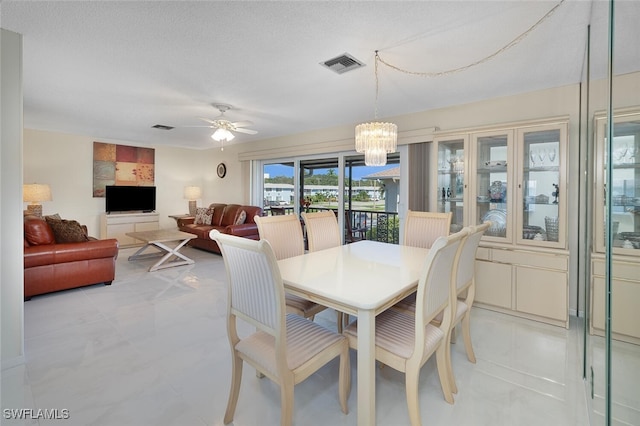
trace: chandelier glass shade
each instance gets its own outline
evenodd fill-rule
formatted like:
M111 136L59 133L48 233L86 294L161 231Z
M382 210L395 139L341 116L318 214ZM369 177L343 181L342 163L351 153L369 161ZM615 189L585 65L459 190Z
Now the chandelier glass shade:
M387 122L372 121L374 122L363 123L356 126L355 131L355 148L357 152L365 154L365 164L368 166L386 166L387 154L397 151L397 125ZM377 120L377 106L379 86L378 73L378 64L379 60L378 50L375 53L375 65L374 69L376 94L375 92L375 120Z
M355 129L355 139L356 151L365 154L365 164L369 166L382 166L386 164L386 154L397 151L397 125L386 122L371 122L357 125Z

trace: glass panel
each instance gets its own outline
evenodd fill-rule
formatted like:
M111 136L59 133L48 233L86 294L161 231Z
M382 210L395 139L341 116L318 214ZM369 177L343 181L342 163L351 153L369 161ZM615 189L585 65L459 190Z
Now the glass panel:
M366 166L362 155L345 157L345 194L344 198L345 222L345 242L352 242L362 239L366 239L399 244L399 228L398 209L400 189L400 160L398 152L387 156L387 165L378 167Z
M311 211L332 210L336 211L338 207L339 181L338 170L338 158L322 158L324 159L300 160L300 172L301 210Z
M476 212L475 223L480 224L487 220L493 221L492 225L484 235L507 238L507 215L510 214L507 202L507 190L509 183L507 178L508 140L508 135L497 135L493 136L477 137L477 163Z
M640 249L640 125L640 121L615 123L612 149L613 165L612 178L611 211L613 242L613 247L618 247L626 249Z
M523 194L524 198L523 221L523 239L545 240L558 242L559 236L559 190L560 174L559 170L560 130L549 130L547 131L534 131L524 133L523 156Z
M439 202L437 208L438 212L452 212L452 219L451 232L458 232L464 225L464 163L465 159L464 152L464 139L457 139L448 141L440 141L438 144L438 170L437 177L439 194L438 195Z
M263 199L264 211L267 215L287 213L293 212L295 202L294 181L294 162L284 162L282 163L276 163L264 164L263 169L263 184L264 192Z

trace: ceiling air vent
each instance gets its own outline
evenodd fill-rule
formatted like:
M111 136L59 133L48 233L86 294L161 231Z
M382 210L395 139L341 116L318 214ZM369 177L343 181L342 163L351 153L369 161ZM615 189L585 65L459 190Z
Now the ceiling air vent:
M320 63L323 66L339 74L343 74L344 73L364 66L364 64L349 54L345 53L339 56Z
M170 130L174 128L174 127L166 125L157 124L151 127L153 128L163 130Z

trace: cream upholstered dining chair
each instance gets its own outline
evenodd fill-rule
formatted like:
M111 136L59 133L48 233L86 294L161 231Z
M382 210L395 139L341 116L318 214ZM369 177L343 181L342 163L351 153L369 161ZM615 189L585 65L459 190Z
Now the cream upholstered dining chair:
M291 215L261 216L254 216L254 221L256 222L261 240L268 240L275 254L277 260L283 259L304 254L304 240L302 232L302 226L296 214ZM287 312L294 313L307 318L313 319L315 315L325 309L326 307L300 297L287 293L285 297Z
M466 234L461 232L448 236L438 238L431 247L422 270L417 289L416 314L412 315L392 309L385 310L375 318L375 358L385 365L405 373L405 388L410 421L413 426L420 424L420 414L418 396L419 374L421 368L435 351L439 377L445 400L449 403L453 403L453 396L450 384L446 352L451 320L451 302L455 297L451 284L459 255L459 248ZM358 329L357 320L345 328L344 334L348 337L350 348L357 348ZM443 312L443 320L438 327L430 323L439 312Z
M409 210L406 217L404 229L404 234L403 245L426 248L430 248L433 243L438 237L449 235L452 218L452 213L422 212Z
M348 341L345 337L297 315L286 313L284 288L274 252L267 240L256 241L212 231L211 236L220 246L227 273L228 300L227 305L227 331L232 353L232 379L229 397L224 419L225 425L233 421L238 400L242 376L243 362L247 362L280 386L281 402L281 425L291 425L293 417L294 387L336 357L340 357L339 374L339 399L343 413L348 414L347 400L350 392L350 365ZM242 338L237 333L237 319L247 322L257 328L254 333Z
M467 234L461 246L459 260L455 275L455 279L452 283L456 295L454 315L451 324L451 342L455 342L455 327L459 324L461 325L466 354L470 362L475 363L476 361L470 334L470 315L475 296L475 267L476 253L482 236L490 226L491 222L486 222L480 225L466 227L461 231ZM414 313L416 309L415 304L405 299L394 306L394 309ZM447 345L447 361L449 366L450 380L453 392L457 394L457 387L451 363L450 345ZM443 320L442 315L437 315L431 323L438 325Z
M335 213L328 210L309 213L305 212L301 213L302 218L305 224L309 251L313 252L342 245L339 227Z
M335 214L331 211L321 211L309 213L305 212L301 213L303 219L305 224L308 246L310 252L322 250L342 245L339 227ZM336 320L338 332L342 332L344 322L347 320L342 312L336 311L337 316Z

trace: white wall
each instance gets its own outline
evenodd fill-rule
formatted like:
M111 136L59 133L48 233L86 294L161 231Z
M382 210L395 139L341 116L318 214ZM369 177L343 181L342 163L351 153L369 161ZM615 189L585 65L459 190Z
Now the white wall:
M157 188L157 210L160 215L160 226L165 228L175 226L175 222L167 215L188 213L188 201L183 198L184 186L195 185L203 187L203 198L198 201L198 206L207 205L213 202L236 203L244 203L248 201L248 191L244 191L245 178L242 165L238 162L236 148L226 147L222 153L217 147L205 151L180 148L155 146L151 143L144 145L135 142L98 139L94 137L25 129L24 134L24 183L46 183L51 186L53 202L43 202L43 214L59 213L64 219L74 219L87 226L90 234L99 238L100 226L100 216L104 211L104 198L94 198L92 189L93 171L93 141L155 148L155 184ZM223 161L227 166L227 176L223 179L217 178L216 165Z
M19 34L0 29L0 186L1 190L0 207L0 310L1 343L0 358L2 370L22 363L24 358L23 292L23 259L22 250L23 244L20 237L22 233L22 210L19 203L13 201L22 197L22 105L22 38Z

